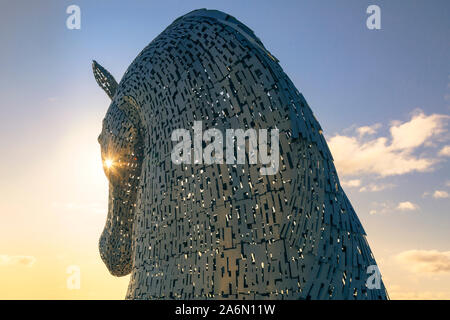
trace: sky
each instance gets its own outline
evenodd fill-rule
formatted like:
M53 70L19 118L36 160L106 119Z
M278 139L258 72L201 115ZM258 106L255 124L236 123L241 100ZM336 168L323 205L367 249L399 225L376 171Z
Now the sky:
M423 1L411 0L379 1L375 0L255 1L170 0L160 1L14 1L0 0L0 210L0 299L122 299L125 295L129 277L116 278L110 275L98 255L98 240L106 220L107 204L107 180L103 173L97 137L110 100L96 83L92 74L91 61L95 59L111 72L118 81L139 52L179 16L198 8L216 9L229 13L251 28L270 52L278 58L282 67L305 97L321 125L334 157L340 180L368 235L368 240L377 261L391 299L450 299L450 133L449 129L450 105L450 2L445 0ZM73 3L81 8L81 30L68 30L66 8ZM381 10L381 30L369 30L366 26L368 5L378 5Z

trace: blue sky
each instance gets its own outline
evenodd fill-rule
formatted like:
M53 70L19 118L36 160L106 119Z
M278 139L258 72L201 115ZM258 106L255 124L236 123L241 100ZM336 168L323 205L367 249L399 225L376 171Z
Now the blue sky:
M0 96L0 148L2 152L0 189L6 197L0 201L0 212L9 218L8 230L0 228L0 242L15 242L21 254L36 256L36 266L41 260L51 265L53 256L67 250L84 262L81 249L53 248L46 258L39 259L40 249L32 248L17 238L35 235L37 245L45 246L54 241L72 244L83 234L94 260L97 239L105 217L97 214L87 234L82 224L71 233L64 234L66 220L52 227L45 241L33 227L45 218L54 221L74 210L86 215L89 210L106 205L106 180L101 175L100 157L96 140L109 99L94 81L90 61L97 60L119 80L136 55L177 17L197 8L217 9L229 13L253 29L269 51L279 59L282 67L305 97L320 123L334 153L341 180L368 234L368 238L390 290L397 297L450 297L450 220L449 216L450 164L443 150L449 143L448 118L450 111L450 1L422 1L411 0L383 1L348 0L344 1L171 1L2 1L0 13ZM67 18L66 9L71 3L81 7L81 30L67 30L65 23ZM371 3L381 7L381 30L368 30L366 9ZM428 272L422 261L431 256L446 267L435 272ZM372 168L358 169L361 163L356 160L353 168L347 158L365 159L371 155ZM427 159L433 163L420 170L409 163L411 159ZM390 160L394 166L410 168L401 173L387 174ZM0 254L15 255L14 247L2 244ZM405 146L407 137L424 143ZM370 127L364 135L357 128ZM395 130L406 135L392 136ZM351 154L344 154L350 144ZM46 222L43 229L51 228Z

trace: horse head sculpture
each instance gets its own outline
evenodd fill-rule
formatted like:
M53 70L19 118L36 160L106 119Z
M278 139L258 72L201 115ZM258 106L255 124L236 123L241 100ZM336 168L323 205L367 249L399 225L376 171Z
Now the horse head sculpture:
M277 60L248 27L231 16L219 11L202 9L194 11L177 19L144 49L131 64L118 85L110 73L94 61L93 68L95 78L111 99L99 139L105 172L109 180L109 204L107 221L99 243L101 257L112 274L118 276L132 273L126 298L132 299L242 299L386 299L387 293L381 280L372 286L367 270L374 267L376 263L365 237L364 230L340 183L321 128L304 98L280 67ZM175 163L171 155L173 148L173 132L178 129L192 130L200 122L205 130L275 130L279 133L278 169L273 174L261 175L263 163L250 163L251 154L244 146L246 163L207 162Z

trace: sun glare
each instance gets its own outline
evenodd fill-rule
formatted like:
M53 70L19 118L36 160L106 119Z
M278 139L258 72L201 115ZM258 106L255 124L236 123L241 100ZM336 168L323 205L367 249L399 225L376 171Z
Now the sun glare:
M108 169L112 167L113 163L114 162L110 159L106 159L105 161L105 165Z

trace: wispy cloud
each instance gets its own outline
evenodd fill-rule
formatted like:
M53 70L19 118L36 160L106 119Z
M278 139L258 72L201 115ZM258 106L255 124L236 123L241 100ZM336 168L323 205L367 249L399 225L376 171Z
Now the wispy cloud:
M13 256L9 255L0 255L0 266L23 266L30 267L35 263L36 259L35 257L31 256L27 256L17 255Z
M390 299L395 300L450 300L450 291L419 291L421 292L413 291L402 290L397 287L393 289L389 288L389 295Z
M447 131L448 115L436 114L427 115L418 109L408 122L402 122L396 121L391 124L389 130L390 136L366 137L370 134L375 134L378 126L356 128L353 135L343 135L337 134L329 139L329 144L339 173L344 176L352 176L366 174L374 174L382 177L405 174L416 171L421 172L432 170L434 165L438 160L436 152L427 156L416 155L419 148L426 146L430 147L441 141Z
M436 199L440 199L449 198L450 196L450 195L447 191L443 190L434 190L436 191L432 192L427 191L423 193L422 197L425 198L431 196ZM449 186L449 182L448 183L447 181L446 186Z
M396 257L397 261L398 261L411 271L417 273L426 273L433 274L446 273L450 273L450 251L424 250L410 250L399 253Z
M444 156L450 157L450 145L448 145L444 146L439 152L439 155Z
M401 202L397 205L397 209L401 211L413 211L418 209L419 207L418 205L413 203L409 201L404 201L406 202Z
M370 209L369 214L372 215L376 215L374 214L381 215L388 214L396 211L395 206L386 202L373 202L371 205L372 209Z
M372 135L376 133L377 131L381 126L380 122L371 126L364 126L356 128L356 131L360 137L363 137L365 135Z
M343 180L341 181L341 185L344 187L350 187L348 188L359 187L361 184L361 180L357 179L352 179L354 180Z
M435 190L433 194L433 198L438 199L447 198L449 197L449 193L447 191L439 190Z
M370 183L364 184L361 179L344 179L340 182L342 187L347 188L359 188L358 192L376 192L395 187L395 185L391 183Z
M360 192L376 192L381 191L386 189L390 189L396 186L393 184L387 184L377 183L379 184L374 183L370 183L364 186L359 189Z
M378 215L383 215L395 213L412 211L416 211L420 209L419 205L409 201L404 201L396 203L388 202L373 202L370 207L369 214L373 215L377 214Z

